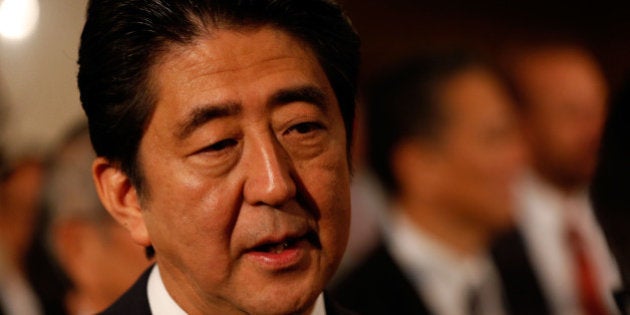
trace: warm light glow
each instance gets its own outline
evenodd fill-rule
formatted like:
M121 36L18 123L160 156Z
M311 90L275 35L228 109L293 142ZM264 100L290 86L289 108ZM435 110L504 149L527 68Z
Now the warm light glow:
M26 37L32 33L37 23L39 15L39 5L37 0L5 0L0 2L0 35L9 39L21 39Z

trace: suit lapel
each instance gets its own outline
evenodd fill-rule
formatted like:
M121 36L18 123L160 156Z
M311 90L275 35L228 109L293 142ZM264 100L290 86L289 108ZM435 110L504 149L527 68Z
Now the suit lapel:
M376 314L419 315L430 314L425 304L413 286L396 264L384 246L380 245L368 258L368 259L335 286L331 292L341 305L365 315Z
M150 305L148 300L147 289L148 279L153 267L153 265L143 273L130 289L126 292L113 304L101 314L106 315L124 314L145 315L151 315Z
M529 258L527 254L527 250L522 235L517 231L513 231L498 240L492 250L493 259L501 278L501 284L503 289L505 302L509 314L514 315L525 315L536 314L545 315L550 313L548 302L543 295L540 283L535 273Z

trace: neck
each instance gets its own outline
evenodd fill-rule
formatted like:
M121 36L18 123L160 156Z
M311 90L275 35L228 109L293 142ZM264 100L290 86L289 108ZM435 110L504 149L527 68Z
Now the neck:
M69 314L88 314L93 313L104 310L110 302L100 303L96 303L86 294L80 290L74 289L66 293L65 302L66 309Z
M535 172L536 176L541 180L549 185L564 195L567 196L573 195L583 189L588 184L583 181L576 178L570 178L567 176L561 176L545 169L546 168L540 167L536 167Z
M412 224L420 229L425 233L433 237L440 243L462 257L470 257L475 256L484 251L489 245L491 236L485 229L470 221L470 219L459 217L437 206L424 203L415 203L403 200L400 200L401 210L410 220Z

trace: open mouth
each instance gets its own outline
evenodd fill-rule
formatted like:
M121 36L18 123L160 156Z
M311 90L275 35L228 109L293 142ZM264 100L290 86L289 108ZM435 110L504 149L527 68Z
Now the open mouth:
M280 254L287 250L297 248L301 242L306 242L311 245L319 249L321 246L318 235L314 231L310 231L304 235L296 237L288 237L278 242L268 242L260 245L253 248L252 251L256 252L260 252L274 254Z
M266 270L270 270L276 272L290 270L296 270L302 267L308 266L311 256L309 253L312 248L321 249L318 234L312 230L300 235L285 235L284 237L270 238L262 242L248 250L245 257L251 260Z
M290 238L278 243L269 243L258 246L253 249L253 251L262 252L268 253L279 254L286 250L295 246L301 238Z

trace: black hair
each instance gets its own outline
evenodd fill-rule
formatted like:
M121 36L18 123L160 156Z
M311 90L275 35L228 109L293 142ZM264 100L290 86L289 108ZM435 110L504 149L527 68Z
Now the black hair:
M88 5L87 18L81 38L78 81L83 109L88 117L91 140L97 155L104 157L119 167L130 179L133 186L142 194L142 173L137 157L140 142L154 110L157 96L151 88L149 72L156 59L173 44L189 44L196 38L218 27L233 29L256 27L268 25L284 31L308 45L317 57L336 95L344 121L347 135L348 151L351 144L355 105L356 85L359 63L359 39L349 20L335 2L327 0L91 0Z
M476 55L457 51L445 53L418 56L402 62L378 75L365 89L365 98L367 122L367 159L372 170L377 176L389 194L394 194L400 189L394 176L391 161L393 151L403 141L409 139L439 140L442 130L446 123L447 117L441 101L441 86L456 75L470 68L477 66L489 69L494 68Z

